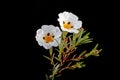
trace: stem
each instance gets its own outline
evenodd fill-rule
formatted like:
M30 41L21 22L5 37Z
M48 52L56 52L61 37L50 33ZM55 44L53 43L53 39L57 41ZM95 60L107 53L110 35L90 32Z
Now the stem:
M63 57L63 63L66 62L66 61L70 55L74 52L75 52L75 48L73 51L68 52L63 55L65 56L66 54L65 60Z
M53 62L54 56L53 52L53 48L52 46L49 50L51 62L51 63L54 67L54 60Z
M54 76L53 75L52 80L54 80Z
M63 68L57 73L59 74L66 69L72 69L72 67L68 66Z
M52 52L53 54L52 46L49 50L50 56L51 59L52 57Z

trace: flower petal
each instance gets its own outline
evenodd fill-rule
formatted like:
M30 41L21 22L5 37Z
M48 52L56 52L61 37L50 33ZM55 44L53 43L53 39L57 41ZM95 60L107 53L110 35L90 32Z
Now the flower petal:
M78 30L73 28L70 30L67 31L71 33L76 33L76 34L80 31Z
M50 44L46 43L42 45L44 46L43 47L46 49L50 49L52 46Z
M82 21L78 21L74 23L74 28L77 29L81 28L82 26Z
M49 44L52 46L56 47L60 44L60 40L62 39L58 38L56 39L51 43Z
M40 41L37 41L40 46L43 46L43 42L39 40Z
M59 38L60 37L62 33L59 28L60 27L55 27L54 31L53 29L53 35L56 37L54 38Z
M74 14L70 12L64 11L64 12L57 15L59 16L58 20L62 30L65 31L72 33L77 33L80 32L76 29L79 29L82 25L82 21L78 21L78 17ZM70 25L74 27L70 29L68 29L64 28L63 21L66 23L70 22Z
M36 37L35 35L36 40L41 47L43 43L44 42L42 38L43 38L44 31L42 29L38 29L36 33Z
M78 17L72 13L71 12L69 16L71 17L69 19L73 21L77 21L78 19Z
M59 42L60 38L60 37L62 33L59 28L60 27L55 27L52 25L44 25L43 24L42 29L38 29L35 37L37 42L38 42L39 45L44 47L45 49L49 49L53 46L55 46L55 47L59 45L60 44L56 41L58 40ZM47 42L47 44L44 38L46 36L54 36L53 39L53 41L51 42ZM49 33L50 33L50 35L45 35Z
M78 19L78 17L72 13L70 12L65 11L62 13L58 14L59 18L58 21L72 21L70 20L74 21L77 21Z
M36 34L42 34L43 30L42 29L38 29Z
M43 24L42 29L45 33L49 33L53 32L54 28L56 28L52 25L44 25Z

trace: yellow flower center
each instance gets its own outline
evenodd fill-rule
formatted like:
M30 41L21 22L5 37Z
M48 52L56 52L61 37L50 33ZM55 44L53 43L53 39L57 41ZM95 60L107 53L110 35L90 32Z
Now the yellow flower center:
M66 23L63 21L63 24L64 28L69 29L73 28L73 27L70 22Z
M46 43L53 42L54 36L50 35L50 33L49 33L44 37L43 38Z

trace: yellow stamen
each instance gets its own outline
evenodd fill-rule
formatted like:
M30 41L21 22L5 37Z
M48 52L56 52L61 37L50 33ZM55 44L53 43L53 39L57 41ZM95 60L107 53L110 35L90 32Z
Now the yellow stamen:
M52 42L53 41L53 37L50 35L48 36L46 36L42 39L44 39L46 43Z
M69 29L73 28L72 27L69 21L68 23L63 22L63 24L64 28Z

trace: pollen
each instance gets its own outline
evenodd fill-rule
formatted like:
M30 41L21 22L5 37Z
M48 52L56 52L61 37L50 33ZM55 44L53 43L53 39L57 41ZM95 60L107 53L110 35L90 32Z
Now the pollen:
M49 32L47 35L43 37L43 39L46 43L53 42L54 36L52 34L51 36Z
M64 28L69 29L71 29L73 27L70 22L66 23L63 21L63 24Z

